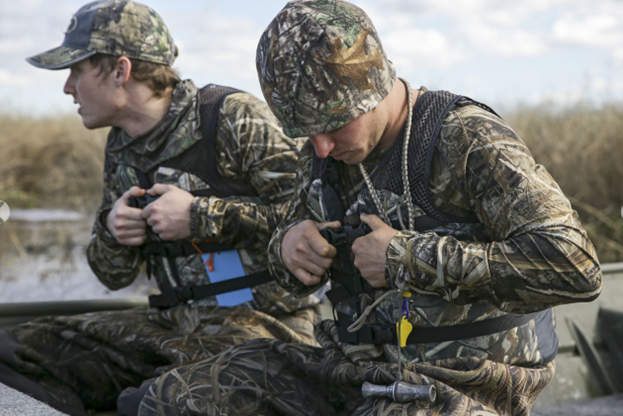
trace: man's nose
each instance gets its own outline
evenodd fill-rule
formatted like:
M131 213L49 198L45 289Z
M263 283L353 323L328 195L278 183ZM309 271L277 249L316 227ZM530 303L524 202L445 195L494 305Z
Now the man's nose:
M329 154L335 147L335 143L330 137L327 133L314 136L310 136L310 139L314 147L316 154L319 158L326 158Z
M63 91L65 94L72 95L75 93L75 84L73 80L73 77L70 75L66 81L63 88Z

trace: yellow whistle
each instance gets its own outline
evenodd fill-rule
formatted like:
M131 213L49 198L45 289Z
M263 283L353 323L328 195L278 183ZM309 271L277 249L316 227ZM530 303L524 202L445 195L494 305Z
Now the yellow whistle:
M397 334L398 333L400 337L400 347L406 347L408 337L412 331L413 327L411 323L407 320L404 315L401 320L396 323Z

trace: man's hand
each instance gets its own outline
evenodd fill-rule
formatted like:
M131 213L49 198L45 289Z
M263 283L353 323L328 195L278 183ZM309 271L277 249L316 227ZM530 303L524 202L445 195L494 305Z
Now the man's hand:
M108 230L120 244L131 246L139 246L143 244L147 238L146 229L146 223L141 214L141 210L137 208L129 207L128 202L129 197L134 196L139 197L145 195L145 190L137 187L133 186L118 199L109 213L106 219L106 226Z
M191 204L194 198L192 194L173 185L156 184L146 192L153 196L160 195L160 198L146 206L142 211L142 217L146 222L159 237L164 240L176 240L190 237L191 233L190 226L190 210Z
M361 214L361 220L370 226L372 232L362 237L356 239L352 245L352 251L355 258L354 265L360 271L363 278L366 279L371 286L377 288L388 286L385 277L385 272L386 252L390 242L394 236L398 233L398 230L392 228L383 222L378 216L371 214L369 215Z
M332 264L332 260L337 252L336 248L328 243L320 234L318 230L323 228L340 226L340 222L317 223L311 220L306 220L289 229L284 236L281 246L281 253L282 259L288 269L303 283L308 286L320 283L322 277Z

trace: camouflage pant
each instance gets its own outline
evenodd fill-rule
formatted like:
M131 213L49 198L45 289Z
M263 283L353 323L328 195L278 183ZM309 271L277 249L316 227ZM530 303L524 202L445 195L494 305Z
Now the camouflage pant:
M553 377L555 366L553 362L541 368L524 368L476 358L447 359L434 362L407 364L402 372L403 380L416 384L435 384L438 394L437 401L433 404L418 402L404 404L394 403L386 399L364 399L361 394L361 386L364 381L387 386L397 378L397 364L383 362L381 349L371 345L350 345L337 342L337 329L333 321L324 321L316 328L316 336L322 348L289 344L276 340L258 339L231 349L211 359L177 368L158 378L150 387L140 406L139 415L227 415L416 415L421 416L444 415L474 415L482 416L505 415L527 416L535 399Z
M315 343L313 336L313 324L316 319L316 309L310 308L276 318L258 311L234 307L178 307L162 311L140 308L123 311L100 312L74 316L41 318L0 332L0 361L17 372L36 382L37 389L43 386L51 406L61 409L69 408L76 409L115 410L118 395L127 387L138 386L144 381L182 364L212 357L230 347L257 338L266 338L295 343Z

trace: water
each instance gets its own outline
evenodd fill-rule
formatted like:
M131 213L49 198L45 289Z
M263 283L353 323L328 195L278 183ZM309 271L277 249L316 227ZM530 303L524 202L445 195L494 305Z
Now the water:
M69 300L99 299L149 295L156 292L154 284L142 273L132 285L118 291L111 291L101 284L88 265L86 260L85 249L90 237L93 215L73 211L37 209L35 210L11 210L11 215L8 221L0 226L0 303Z

